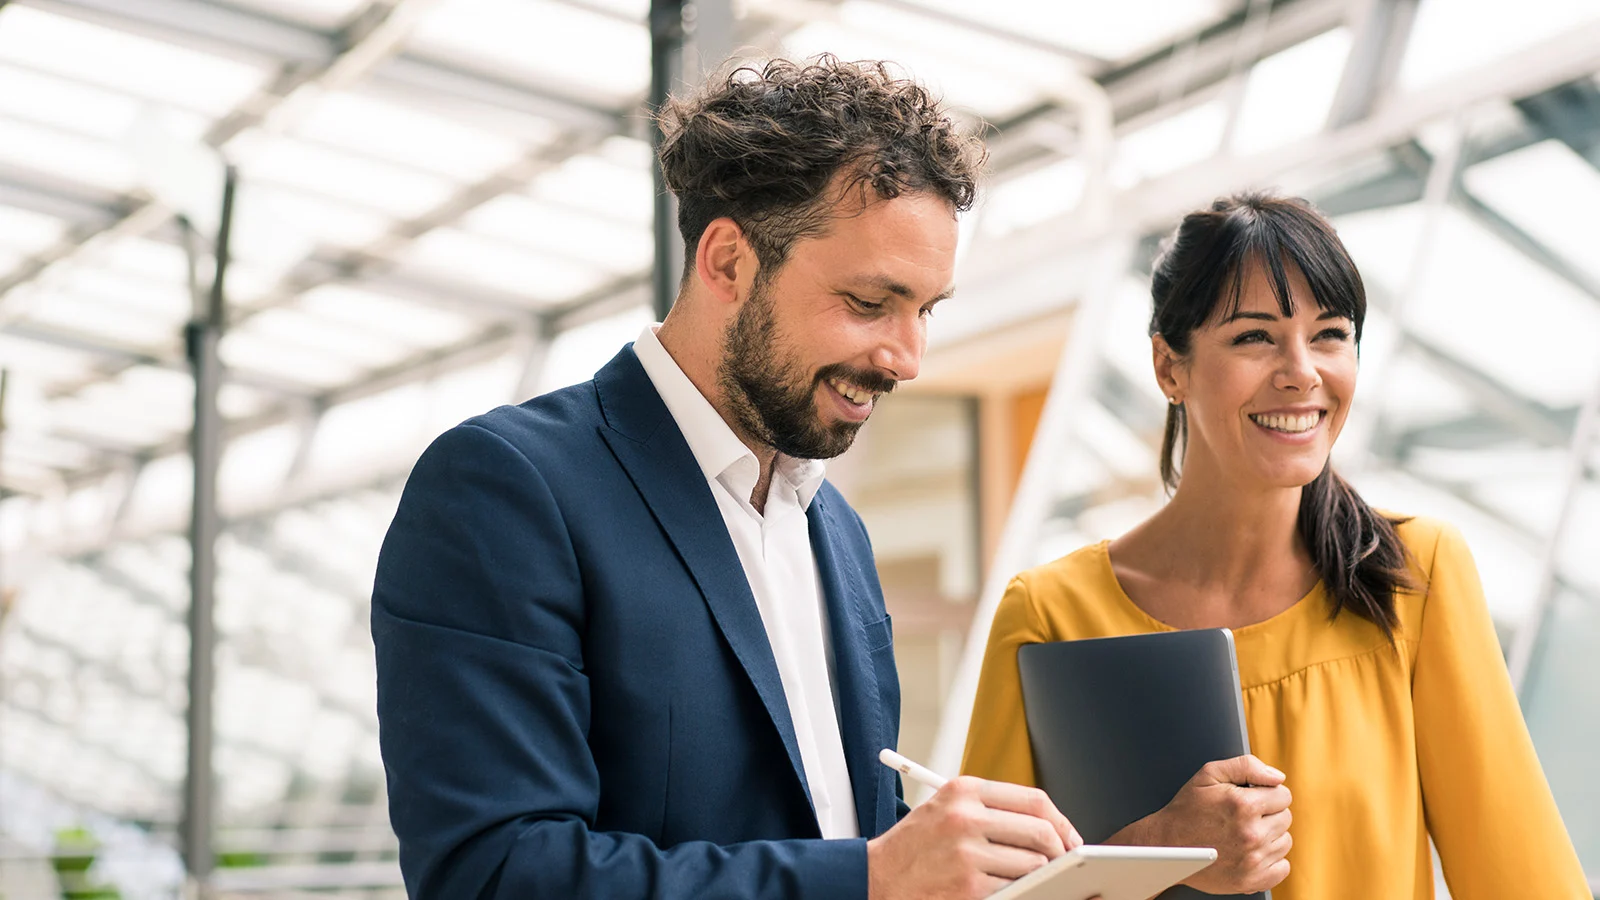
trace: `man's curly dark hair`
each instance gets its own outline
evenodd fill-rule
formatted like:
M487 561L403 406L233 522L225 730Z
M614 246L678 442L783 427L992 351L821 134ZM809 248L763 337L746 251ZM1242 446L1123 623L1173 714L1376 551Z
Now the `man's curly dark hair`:
M878 61L847 62L826 54L803 63L775 59L758 68L742 65L693 96L669 100L658 114L664 137L658 154L666 185L679 200L679 228L686 245L686 276L692 271L697 244L710 222L725 215L741 225L767 276L783 264L795 240L824 232L832 206L828 188L840 171L849 173L845 187L869 186L880 199L923 190L948 200L958 212L971 208L985 152L979 139L962 132L927 90Z

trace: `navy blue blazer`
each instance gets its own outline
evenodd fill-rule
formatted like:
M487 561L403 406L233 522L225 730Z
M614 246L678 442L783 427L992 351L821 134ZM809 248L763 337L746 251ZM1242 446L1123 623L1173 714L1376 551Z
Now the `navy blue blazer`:
M900 700L889 624L865 527L834 487L824 483L806 513L830 622L840 723L862 839L823 841L818 828L776 664L745 575L704 474L629 345L589 381L471 419L438 437L412 471L378 562L372 605L381 745L405 882L412 898L622 899L629 898L865 898L865 839L888 830L905 812L898 776L875 761L878 750L897 745Z

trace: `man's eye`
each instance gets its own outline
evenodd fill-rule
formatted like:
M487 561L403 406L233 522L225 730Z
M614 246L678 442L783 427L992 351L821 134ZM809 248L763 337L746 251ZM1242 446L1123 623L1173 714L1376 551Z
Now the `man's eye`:
M883 304L881 302L867 301L853 295L845 294L849 301L859 309L865 312L875 312L881 309Z

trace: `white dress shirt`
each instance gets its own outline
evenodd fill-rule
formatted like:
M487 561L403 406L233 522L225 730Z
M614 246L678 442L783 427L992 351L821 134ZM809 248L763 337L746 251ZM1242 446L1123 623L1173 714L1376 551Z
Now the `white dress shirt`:
M822 837L851 838L860 836L851 784L842 744L833 683L833 656L825 609L805 513L824 477L823 463L778 455L763 512L758 512L749 500L759 479L759 462L659 342L655 325L647 327L633 345L637 357L679 427L708 482L748 580L777 665Z

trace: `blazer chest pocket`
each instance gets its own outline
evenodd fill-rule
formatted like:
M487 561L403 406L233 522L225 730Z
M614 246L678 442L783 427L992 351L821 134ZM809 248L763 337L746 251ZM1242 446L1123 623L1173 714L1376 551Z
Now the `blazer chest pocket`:
M863 625L862 629L867 649L870 653L874 653L886 647L891 646L893 641L892 622L892 617L887 615L880 620Z

